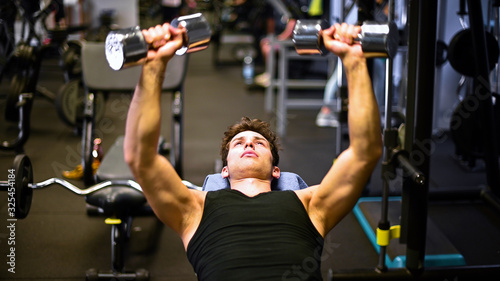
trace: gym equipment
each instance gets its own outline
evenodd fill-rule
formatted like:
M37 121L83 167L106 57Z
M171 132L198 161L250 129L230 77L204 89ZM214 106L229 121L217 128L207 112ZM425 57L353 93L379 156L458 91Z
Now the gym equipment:
M66 42L69 34L87 29L86 25L78 26L72 26L65 28L46 29L45 23L46 17L58 7L52 3L48 4L45 9L33 15L27 15L19 1L12 1L21 14L23 27L22 28L19 42L8 58L2 71L0 78L6 78L10 80L10 86L8 90L5 109L5 120L18 123L19 133L17 139L13 141L6 141L0 142L0 150L13 150L17 153L23 153L23 147L29 136L30 130L30 123L29 121L33 99L38 95L44 96L50 100L55 100L56 94L38 84L38 80L41 69L43 59L46 53L55 48L61 52L71 49L72 55L66 54L62 67L66 77L78 76L78 43L74 42ZM48 41L42 43L35 27L39 22L48 36Z
M60 61L60 65L63 71L65 77L65 81L68 82L74 79L81 78L82 73L81 68L81 41L71 40L64 44L63 43L62 53Z
M486 30L490 29L485 27L484 38L487 60L483 67L487 67L488 73L494 71L491 75L491 95L496 102L492 103L492 110L490 114L490 101L482 101L491 99L490 94L483 96L482 91L478 92L479 87L487 89L485 84L478 78L483 70L476 67L477 57L470 54L478 44L473 36L479 37L478 31L467 27L463 18L467 12L462 4L458 13L464 29L456 33L450 42L448 56L449 63L458 73L462 74L462 81L469 79L471 87L466 88L464 97L460 98L460 102L454 110L450 120L450 131L455 147L455 157L457 164L469 171L481 171L485 166L477 159L484 159L489 156L485 152L489 140L478 136L491 128L484 121L484 114L492 115L493 130L491 134L497 139L489 145L498 151L499 147L499 129L500 107L498 91L498 71L499 47L497 39L499 34L498 26L499 15L497 10L493 21L496 27L492 29L496 36ZM491 4L498 10L498 3ZM463 84L458 84L461 89Z
M378 266L376 270L371 269L366 271L359 270L355 272L334 274L330 280L473 280L494 280L499 276L500 268L498 264L439 266L432 268L426 268L428 263L426 246L432 246L433 242L427 239L427 234L434 234L433 226L428 223L428 212L429 198L434 194L429 192L429 180L425 180L422 184L414 180L409 180L406 174L402 176L402 197L396 200L401 200L401 231L399 239L401 243L406 244L405 268L399 269L389 269ZM406 126L402 148L408 153L421 156L418 160L414 158L415 167L424 175L430 175L430 162L431 154L423 143L433 139L432 134L432 114L434 87L437 5L435 1L410 1L408 59L408 88L406 112ZM455 190L444 196L438 193L436 197L446 198L448 200L462 200L466 201L480 199L498 211L500 207L498 196L494 197L498 190L498 156L493 146L495 137L488 134L494 134L494 129L482 131L484 140L489 140L489 146L485 146L485 153L491 153L491 159L486 159L488 187L474 193ZM468 55L475 57L475 67L481 80L482 98L481 102L487 103L491 102L491 95L488 99L489 81L484 33L481 1L467 1L470 14L471 28L474 40L473 44L475 52ZM489 114L483 114L481 120L485 128L491 128L493 117ZM359 202L360 208L370 208L370 202ZM387 230L386 225L379 224L378 229ZM371 211L369 215L365 215L366 219L375 217ZM387 214L387 209L382 208L382 214ZM371 223L370 230L375 226Z
M360 43L364 52L367 57L388 57L393 58L397 52L398 44L398 30L397 25L393 22L382 24L371 22L365 22L361 27L361 33L354 40ZM297 20L293 33L292 40L294 42L297 53L302 55L315 54L326 54L321 35L322 30L329 27L327 22L320 20Z
M110 32L106 38L106 58L111 68L117 70L144 63L149 46L146 42L139 25L131 28L123 29ZM171 25L176 28L181 26L186 29L186 33L183 44L183 47L176 51L176 55L182 55L206 49L208 46L212 32L206 18L200 13L190 15L178 17L171 22Z
M14 105L17 109L17 120L19 131L16 140L6 141L0 142L0 150L4 150L9 151L13 150L17 154L24 152L24 145L27 141L29 137L30 131L30 121L31 109L33 101L33 93L23 93L18 95L14 95L10 92L8 92L8 97L12 96L16 96L18 98L18 102ZM12 91L12 89L8 90Z
M30 208L34 189L41 189L56 184L61 186L80 196L86 196L86 201L94 207L97 211L91 208L87 212L91 215L101 214L108 217L105 224L110 224L112 228L111 255L112 271L100 272L94 269L87 270L87 280L97 280L101 278L106 280L119 279L123 278L127 280L149 280L149 272L143 269L139 269L135 272L124 272L124 259L131 230L132 217L138 215L153 215L152 211L146 203L141 187L132 180L105 181L85 189L81 189L62 179L53 178L37 183L33 183L33 171L30 160L27 155L20 154L15 157L12 168L9 172L9 180L0 182L0 190L8 191L8 197L15 200L9 200L8 212L10 216L22 219L28 215ZM187 182L186 186L195 187ZM106 197L111 194L116 196Z
M85 91L81 78L74 78L61 86L55 100L56 109L59 116L63 122L70 126L75 127L79 132L82 128L82 123ZM95 117L97 121L101 120L105 111L105 95L101 92L96 92L96 98Z
M91 167L93 160L91 154L93 146L95 117L94 114L98 112L89 108L96 108L98 100L95 97L95 93L101 92L133 92L141 72L141 68L129 68L119 71L113 71L108 65L105 56L105 43L84 42L82 49L82 59L83 83L86 89L85 98L85 109L83 118L82 147L82 165L84 169L84 181L87 186L95 183L95 179ZM186 73L188 60L187 56L174 56L169 62L167 69L167 74L164 81L162 89L167 92L172 92L172 132L170 142L172 148L170 151L170 159L172 164L181 175L182 173L182 114L183 104L182 83ZM100 69L100 71L95 71L95 69Z
M464 29L455 34L448 47L448 53L447 57L450 64L456 71L463 75L471 77L478 74L475 67L475 57L470 55L471 50L473 50L473 42L471 29ZM488 57L489 71L493 70L499 58L499 47L498 42L492 34L488 32L485 33L486 39L486 44Z
M31 162L28 156L24 154L17 154L12 165L12 178L7 181L0 181L0 190L7 191L15 196L15 212L12 212L13 216L19 219L25 218L29 213L31 205L33 190L36 189L41 189L54 184L57 184L66 188L76 194L84 196L98 191L104 188L114 185L126 186L141 192L143 191L138 184L133 181L108 181L100 183L86 189L81 189L65 180L57 178L51 178L38 183L33 183L33 170Z
M18 108L16 105L19 99L19 95L29 91L30 84L30 80L39 73L37 71L40 65L37 61L37 57L41 55L41 52L37 49L25 43L20 43L14 51L11 57L9 57L7 70L12 71L10 79L11 80L10 87L6 100L5 115L5 120L12 122L18 122Z
M367 236L374 249L380 254L380 250L384 247L386 248L386 255L384 255L384 266L391 269L398 268L404 268L406 263L405 246L398 243L389 243L389 240L400 238L401 230L401 225L394 225L386 230L379 229L381 197L362 197L354 207L353 212ZM466 264L463 256L440 230L438 226L429 217L427 220L428 233L427 237L425 261L424 267L449 266L462 266ZM395 222L400 222L401 214L401 197L390 197L388 207L388 221Z
M105 42L85 42L82 46L82 51L81 55L84 91L84 108L82 139L82 166L84 173L83 182L88 188L84 190L75 190L81 193L86 193L87 211L88 215L99 215L114 219L106 221L112 226L112 272L92 269L87 272L88 280L132 279L142 279L147 272L140 270L133 273L125 272L124 267L127 247L132 225L132 221L135 216L154 215L144 196L134 181L129 169L124 161L123 148L123 137L118 138L107 152L94 176L92 169L93 158L91 153L93 149L95 119L96 93L101 91L106 92L133 92L139 78L141 70L140 68L129 68L119 71L115 71L110 68L105 57ZM170 146L170 162L180 176L182 176L182 153L183 89L183 82L187 71L188 55L184 56L174 56L168 64L162 90L166 92L172 93L172 120ZM192 184L184 183L188 186L195 188Z
M14 200L9 199L9 204L8 208L9 216L21 219L25 218L28 215L31 205L33 190L32 188L33 184L33 171L30 159L26 155L20 154L15 157L12 167L9 171L9 180L0 182L0 189L3 190L8 191L8 197Z

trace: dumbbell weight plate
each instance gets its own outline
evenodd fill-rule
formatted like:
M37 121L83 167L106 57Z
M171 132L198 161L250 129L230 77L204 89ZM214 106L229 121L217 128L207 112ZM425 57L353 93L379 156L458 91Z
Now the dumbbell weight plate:
M203 50L207 48L209 43L211 39L212 32L209 24L204 16L200 12L195 14L189 15L179 17L172 20L171 25L174 27L179 28L179 26L183 26L186 30L186 36L184 39L184 46L176 51L176 55L182 55Z
M12 169L14 170L15 180L15 217L19 219L25 218L28 214L30 210L32 199L33 190L27 184L33 183L33 172L31 162L27 155L20 154L15 157L13 162Z
M135 27L112 31L107 36L105 42L105 53L109 66L114 70L119 70L125 67L128 67L142 63L147 55L148 45L145 40L144 36L139 26Z
M75 126L80 129L82 125L79 122L83 113L83 105L85 93L81 79L74 79L63 85L57 94L55 103L57 112L62 121L70 126ZM105 101L104 96L101 92L96 95L95 120L97 121L101 120L104 114L105 108Z
M293 31L292 40L295 46L297 53L301 55L318 54L322 55L327 53L321 38L321 31L328 28L328 23L323 20L298 20L295 26Z
M396 54L398 50L399 41L398 26L393 22L382 24L375 22L368 22L363 23L361 27L361 34L360 42L366 57L386 57L393 58Z

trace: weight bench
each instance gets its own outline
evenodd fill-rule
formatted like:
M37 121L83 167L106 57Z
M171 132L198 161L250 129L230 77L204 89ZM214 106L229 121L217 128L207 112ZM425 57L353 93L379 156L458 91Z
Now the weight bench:
M124 160L123 149L123 137L119 137L106 154L98 170L91 180L87 178L86 185L107 181L117 183L86 195L87 213L92 216L99 215L108 218L104 221L111 226L111 271L98 271L94 269L87 271L87 280L106 280L123 278L127 280L149 280L149 273L145 270L139 270L135 272L126 272L124 263L131 231L133 217L147 215L154 215L142 192L130 187L129 183L134 179ZM87 173L91 175L92 151L94 135L94 116L95 100L92 95L98 91L113 92L134 91L141 72L142 67L133 67L119 71L115 71L110 68L105 57L105 43L85 42L82 46L82 70L83 82L86 94L85 101L84 125L82 135L82 163ZM170 161L178 173L182 176L182 134L183 84L187 70L188 56L174 56L168 64L162 91L173 93L172 114L172 130L170 144Z

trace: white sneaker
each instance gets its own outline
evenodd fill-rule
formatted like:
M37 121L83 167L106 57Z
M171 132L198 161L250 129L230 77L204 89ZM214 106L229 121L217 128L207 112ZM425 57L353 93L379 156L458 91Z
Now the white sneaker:
M319 127L339 127L338 115L337 113L332 111L328 106L323 106L317 116L316 121L316 125Z

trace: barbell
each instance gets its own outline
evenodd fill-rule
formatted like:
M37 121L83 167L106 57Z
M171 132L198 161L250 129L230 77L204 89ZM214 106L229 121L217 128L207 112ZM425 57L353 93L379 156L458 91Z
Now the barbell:
M148 50L152 47L147 43L139 26L135 27L112 31L108 33L105 42L105 50L106 58L110 67L114 70L118 70L129 67L142 64L145 62ZM212 33L209 23L201 13L178 17L171 21L171 25L176 28L183 26L186 30L182 47L176 51L176 55L182 55L206 49L210 41Z
M86 189L81 189L65 180L57 178L51 178L39 183L33 183L33 170L31 162L28 156L23 154L19 154L15 158L12 165L12 168L8 170L8 181L0 181L0 190L8 191L8 216L20 219L25 218L29 213L32 201L33 191L35 189L40 189L54 184L58 184L68 189L78 195L87 195L96 191L112 185L128 186L142 192L141 186L132 180L107 181L97 184Z
M366 57L386 57L393 58L397 52L399 41L398 30L397 26L394 22L386 23L365 22L361 27L361 31L353 41L359 42ZM328 23L323 20L297 20L293 32L292 39L297 53L301 55L318 54L322 55L327 53L322 38L321 34L323 30L329 27Z
M8 216L20 219L25 218L29 213L31 206L34 189L41 189L49 186L55 184L62 186L74 193L78 195L84 196L110 186L123 186L133 188L142 193L142 187L136 182L132 180L118 180L106 181L96 184L85 189L81 189L67 181L59 178L51 178L38 183L33 183L33 169L31 161L27 155L19 154L14 159L11 169L8 170L8 181L0 181L0 190L8 191ZM201 188L187 181L183 180L184 185L189 188L201 190Z

